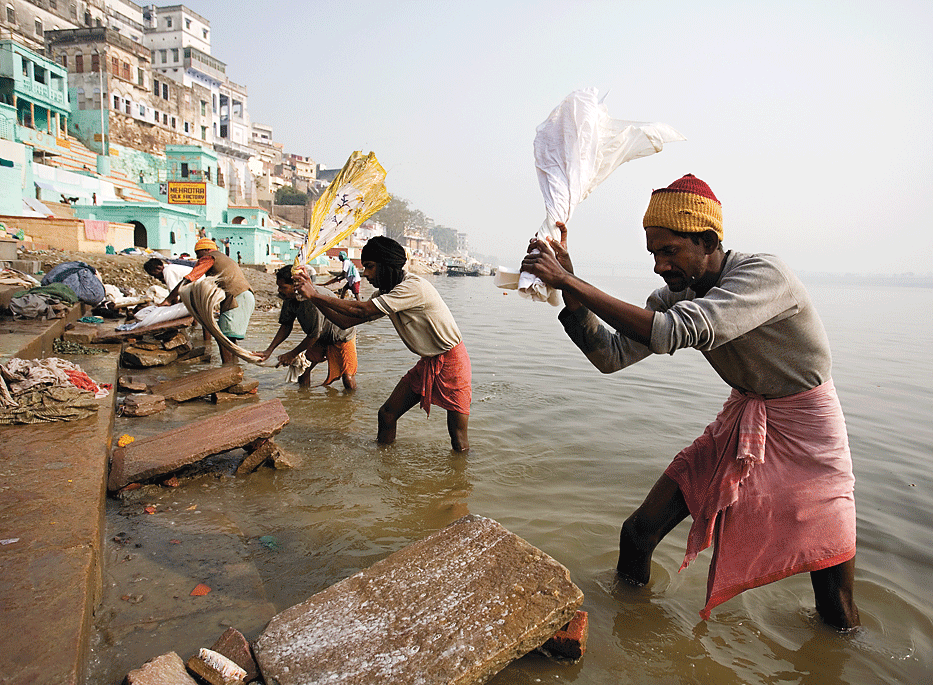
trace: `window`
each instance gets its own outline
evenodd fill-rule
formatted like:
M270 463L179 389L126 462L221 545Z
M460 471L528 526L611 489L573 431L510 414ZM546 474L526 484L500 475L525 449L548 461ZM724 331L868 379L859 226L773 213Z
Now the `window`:
M145 118L146 114L146 107L140 103L139 108L139 116Z
M182 178L188 178L189 176L189 168L188 163L182 161L181 166L181 174Z
M63 53L60 57L60 62L63 67L67 68L68 66L68 58L67 54Z
M157 125L159 122L159 113L158 111L154 109L153 111L154 117L154 121Z
M202 100L201 103L201 115L206 117L207 113L207 102Z
M100 71L100 56L97 52L91 55L92 58L91 69L92 72L96 72Z
M132 104L131 102L128 98L125 102L125 111L127 115L131 115L132 113Z
M206 141L207 127L205 126L201 126L201 139L205 141Z
M12 4L6 4L6 18L8 23L15 24L16 20L15 10Z
M122 77L126 80L130 81L130 64L124 61L121 65L121 69Z
M179 60L179 51L177 48L173 48L172 51L172 62L176 64Z
M162 117L162 121L163 125L168 125L168 117L167 113L163 113Z
M186 18L185 21L185 27L186 29L190 29L191 27L191 20Z
M141 68L137 68L137 84L140 86L144 86L144 70Z
M167 51L166 49L162 49L159 51L160 55L160 59L162 64L165 64L167 61Z
M111 73L116 76L120 74L120 60L115 56L111 56Z
M202 34L204 39L207 40L208 36L208 30L206 29L202 29Z
M162 85L162 98L166 100L169 100L169 88L167 83L164 82L160 85Z
M160 89L160 85L158 80L157 79L153 79L153 90L155 95L159 97Z
M166 20L166 28L172 28L173 26L173 21L171 17L167 17Z
M77 17L77 7L76 3L72 3L70 6L70 16L74 19L78 18Z
M171 126L173 129L177 128L177 124L175 116L171 117Z
M186 121L184 123L184 132L187 134L191 133L190 132L190 128L189 123L190 122Z
M119 96L115 95L113 97L113 106L114 110L119 110Z
M42 23L40 19L36 19L35 22L35 32L37 36L41 36L43 33L42 27Z

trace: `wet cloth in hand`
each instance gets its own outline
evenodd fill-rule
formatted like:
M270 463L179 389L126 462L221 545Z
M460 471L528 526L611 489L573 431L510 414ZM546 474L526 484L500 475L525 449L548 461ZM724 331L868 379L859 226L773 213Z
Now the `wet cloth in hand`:
M783 398L767 399L733 390L718 417L695 442L677 455L665 473L678 483L693 519L682 569L711 544L715 545L708 578L707 601L700 615L707 620L713 608L742 592L798 573L815 571L845 562L855 556L856 526L852 464L843 414L831 379L816 388Z
M429 416L432 403L446 410L468 415L472 398L471 381L471 363L464 344L460 342L445 353L432 357L422 357L414 367L406 373L402 380L407 383L412 390L421 397L420 405Z

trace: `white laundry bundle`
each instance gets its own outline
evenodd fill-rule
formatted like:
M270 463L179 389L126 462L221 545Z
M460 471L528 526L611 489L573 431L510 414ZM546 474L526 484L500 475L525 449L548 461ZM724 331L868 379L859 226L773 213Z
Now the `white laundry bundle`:
M535 237L559 239L560 235L555 223L567 223L577 205L584 199L622 163L661 151L665 143L686 139L667 124L616 120L610 118L606 106L599 101L597 88L588 88L575 91L568 95L537 128L534 143L534 155L539 184L545 201L546 217ZM536 301L547 301L556 307L559 303L555 292L534 275L499 267L495 285L508 289L517 288L522 295Z

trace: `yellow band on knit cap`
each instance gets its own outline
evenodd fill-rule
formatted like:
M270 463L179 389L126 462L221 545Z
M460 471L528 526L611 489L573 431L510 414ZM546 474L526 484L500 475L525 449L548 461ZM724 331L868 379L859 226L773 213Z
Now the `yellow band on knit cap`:
M217 245L212 239L208 238L200 238L196 243L194 248L195 252L202 250L210 250L212 251L217 250Z
M643 220L643 227L653 226L666 228L676 232L703 232L709 230L714 231L722 242L723 238L722 217L721 204L706 183L691 174L687 174L666 188L654 190Z

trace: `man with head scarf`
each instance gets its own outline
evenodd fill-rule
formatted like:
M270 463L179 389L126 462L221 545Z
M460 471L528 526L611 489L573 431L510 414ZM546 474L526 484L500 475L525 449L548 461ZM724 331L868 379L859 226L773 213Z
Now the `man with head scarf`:
M643 221L648 250L666 286L652 293L644 308L613 298L575 276L566 244L566 227L560 224L561 241L532 239L522 267L563 293L565 307L558 317L570 338L599 370L608 374L655 354L670 354L687 347L699 350L733 391L719 414L698 439L676 456L639 507L622 525L617 573L625 580L640 586L648 582L653 551L662 538L689 515L693 518L683 568L710 544L716 545L710 566L704 620L714 607L744 591L800 572L810 572L817 612L827 624L844 631L860 625L853 594L855 543L854 477L843 415L831 378L831 357L827 335L804 286L779 257L723 251L722 206L707 184L690 174L652 193Z
M346 284L338 291L341 300L348 291L353 292L356 300L360 302L360 286L361 282L358 271L356 267L345 251L339 251L339 259L342 263L343 272L322 285L327 286L340 281L346 279Z
M387 444L395 441L397 423L400 417L418 403L429 415L431 404L447 410L447 425L453 450L461 452L468 450L468 420L471 401L471 372L470 361L457 325L447 306L431 283L419 276L403 270L408 257L403 247L393 239L377 236L368 241L361 253L363 275L378 290L369 301L356 301L325 297L317 293L304 272L295 274L299 292L321 310L323 314L341 328L348 328L388 315L405 346L420 357L417 364L405 374L378 412L378 442Z
M221 333L231 341L240 341L244 339L255 304L255 298L250 285L239 265L222 251L218 250L216 243L210 238L200 238L195 245L195 251L198 261L186 276L175 286L162 304L174 304L178 302L180 288L186 283L192 283L204 275L217 277L217 285L226 295L220 306L220 315L217 321ZM222 364L235 364L238 357L218 340Z

